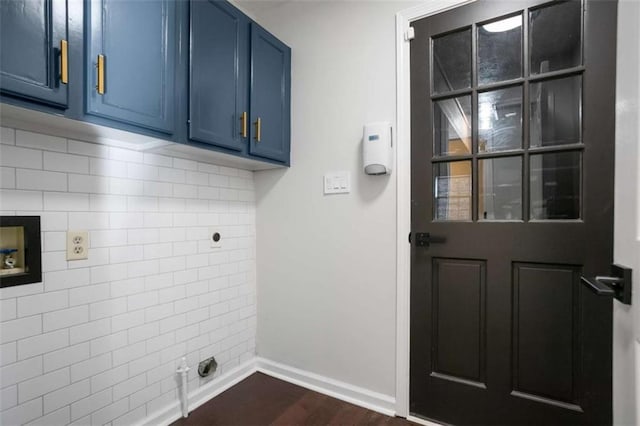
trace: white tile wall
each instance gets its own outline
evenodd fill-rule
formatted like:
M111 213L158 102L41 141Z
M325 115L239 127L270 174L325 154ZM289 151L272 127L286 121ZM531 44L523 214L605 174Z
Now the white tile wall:
M218 375L254 356L256 323L255 256L255 212L253 174L246 171L160 155L139 152L11 129L0 129L0 212L5 215L41 215L43 254L43 283L0 289L0 425L100 424L131 425L178 400L175 370L182 355L193 368L198 361L215 355L220 365ZM90 247L88 260L66 262L66 230L89 230ZM214 225L223 235L223 248L210 249L208 231ZM191 391L208 382L199 378L195 367L189 373Z

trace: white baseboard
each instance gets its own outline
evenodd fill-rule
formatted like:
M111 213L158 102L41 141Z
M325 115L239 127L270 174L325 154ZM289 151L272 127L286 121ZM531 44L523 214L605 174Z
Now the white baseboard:
M395 416L395 408L396 402L394 397L375 392L332 379L327 377L278 363L267 359L258 357L256 360L257 371L329 396L390 416Z
M407 421L408 420L415 423L426 426L443 426L442 424L427 420L417 417L410 415L408 416L407 417Z
M213 380L209 383L190 392L188 397L189 401L189 410L190 412L207 402L213 398L256 372L256 358L254 358ZM164 409L151 414L141 421L140 425L151 426L164 425L168 425L182 417L180 401L176 401Z

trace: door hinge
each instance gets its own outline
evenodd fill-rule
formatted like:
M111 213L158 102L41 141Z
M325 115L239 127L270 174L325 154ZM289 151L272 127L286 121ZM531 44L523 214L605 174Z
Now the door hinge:
M405 41L410 41L414 39L415 37L415 31L414 27L408 27L404 35Z

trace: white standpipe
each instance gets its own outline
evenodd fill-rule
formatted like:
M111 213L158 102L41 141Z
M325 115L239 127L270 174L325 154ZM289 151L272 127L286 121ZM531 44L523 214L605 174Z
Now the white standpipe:
M180 365L176 371L181 375L182 381L182 391L181 389L182 399L181 403L182 409L182 417L187 418L189 413L188 404L188 372L190 369L187 365L186 357L182 357Z

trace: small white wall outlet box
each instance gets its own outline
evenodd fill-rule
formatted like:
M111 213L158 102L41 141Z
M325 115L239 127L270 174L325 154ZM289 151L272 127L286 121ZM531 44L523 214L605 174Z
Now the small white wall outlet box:
M209 228L209 232L210 246L212 248L221 248L222 246L222 235L220 231L214 228Z
M83 230L81 231L67 231L67 261L78 260L83 260L88 258L88 250L89 246L88 231Z

